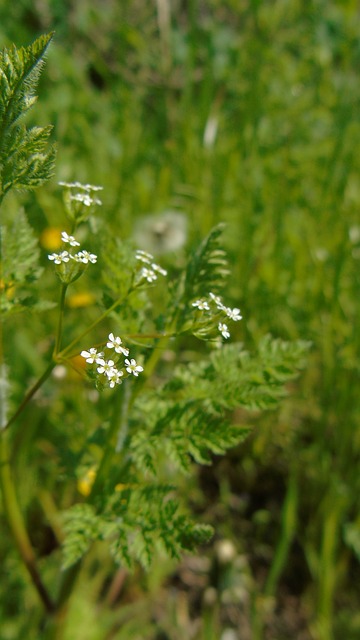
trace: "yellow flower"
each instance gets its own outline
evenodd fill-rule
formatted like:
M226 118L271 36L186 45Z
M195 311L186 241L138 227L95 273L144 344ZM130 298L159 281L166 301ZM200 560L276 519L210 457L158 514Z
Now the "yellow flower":
M61 233L61 229L53 227L49 227L44 229L40 236L40 243L44 249L53 251L61 247L62 245Z
M96 297L94 294L86 291L82 291L68 296L67 301L67 306L71 308L77 308L86 307L95 303Z
M89 496L96 477L96 471L94 467L91 467L86 473L83 477L78 480L77 487L78 491L85 497Z

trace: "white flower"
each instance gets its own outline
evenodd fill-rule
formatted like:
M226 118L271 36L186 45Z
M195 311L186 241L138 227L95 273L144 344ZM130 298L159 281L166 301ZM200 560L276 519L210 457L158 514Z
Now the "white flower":
M152 263L151 266L152 270L161 274L161 275L165 276L167 275L167 271L160 266L154 263Z
M58 183L58 184L65 187L70 188L70 189L75 188L87 191L98 191L103 189L103 187L101 186L97 186L88 184L84 185L77 181L72 183L64 182L62 181Z
M62 240L63 242L68 243L72 246L80 246L80 243L76 241L74 237L70 235L68 235L64 230L61 234Z
M103 373L104 374L109 378L111 378L115 376L117 371L114 361L110 360L106 361L102 358L100 358L96 361L99 366L97 368L98 373Z
M197 307L200 310L211 310L207 301L203 299L200 299L191 304L193 307Z
M145 251L141 250L137 250L135 255L136 259L141 261L147 264L150 264L153 259L153 256L149 253Z
M226 314L230 319L234 321L238 321L242 319L241 312L240 314L240 309L236 308L233 309L229 308L225 308Z
M82 188L82 185L78 182L69 183L67 182L61 181L57 183L60 184L58 185L68 188Z
M146 279L149 283L151 283L157 279L157 277L154 271L150 269L148 269L144 267L141 271L141 277Z
M80 202L86 206L89 207L93 204L101 205L103 203L97 198L93 198L87 193L77 193L79 194L71 195L69 199Z
M54 261L55 264L58 264L69 262L70 258L71 257L67 251L64 251L59 254L55 253L51 254L48 255L48 259Z
M109 384L110 388L114 388L116 384L121 384L122 382L121 377L123 376L123 372L116 369L114 369L110 377L109 375Z
M220 296L218 296L210 292L209 295L209 296L213 301L216 305L218 309L222 310L226 309L225 308L221 300Z
M222 323L218 323L218 328L220 332L223 336L226 339L230 337L230 333L226 324Z
M110 333L109 336L109 340L107 343L107 347L110 349L114 348L116 353L122 353L123 355L128 356L129 354L129 350L121 345L122 341L120 337L114 337L114 333Z
M125 359L126 371L138 377L138 373L143 371L143 367L137 364L135 359L131 359L131 362L127 359Z
M86 359L86 363L87 362L91 364L95 362L98 363L100 359L101 361L104 354L101 352L98 353L96 348L90 348L89 351L83 350L80 355Z
M87 184L85 185L81 185L84 190L89 191L99 191L104 189L102 188L104 187L95 185Z
M73 256L74 259L79 262L86 264L89 262L94 263L96 263L97 259L97 256L85 250L82 250Z

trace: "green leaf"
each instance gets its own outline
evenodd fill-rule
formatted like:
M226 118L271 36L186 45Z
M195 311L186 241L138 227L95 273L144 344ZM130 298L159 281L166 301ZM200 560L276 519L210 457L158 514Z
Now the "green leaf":
M226 254L221 245L220 238L224 228L224 224L219 224L214 228L190 257L184 277L180 282L171 305L177 318L176 325L179 332L185 326L188 319L192 317L193 313L191 302L197 299L207 295L211 292L217 294L223 291L229 272L227 264Z
M50 126L42 128L36 127L28 130L24 124L20 124L19 120L27 113L36 100L34 94L42 67L45 53L54 34L49 34L39 38L28 47L6 49L0 52L0 202L8 191L12 188L20 188L33 189L39 186L51 177L53 170L55 158L55 150L54 146L47 148L51 130Z
M224 228L224 224L220 224L215 227L203 241L188 263L185 278L185 298L188 299L201 297L211 291L215 294L222 293L229 271L227 265L226 254L220 243L220 237Z
M85 504L76 504L64 513L64 525L65 539L63 545L63 568L65 569L71 566L81 559L88 550L90 546L95 540L99 538L101 525L101 521L96 514L94 509L91 505Z
M189 473L193 461L203 464L211 463L211 454L223 454L247 437L250 431L247 426L234 424L229 417L231 412L239 407L250 410L274 409L286 392L286 382L294 378L303 366L310 343L299 341L292 344L266 336L259 344L258 353L251 355L239 344L230 344L212 352L209 360L179 366L175 369L172 379L160 389L150 390L137 399L134 408L134 422L137 426L128 443L138 470L145 469L156 475L162 462L170 459L178 469Z
M0 270L1 276L0 299L0 308L2 313L10 314L30 309L41 310L49 308L49 303L38 300L38 291L36 284L44 269L39 265L40 252L37 240L23 210L21 209L11 223L0 227Z
M131 567L137 561L146 568L150 566L155 553L159 550L159 543L171 557L179 558L182 550L190 550L209 540L213 533L212 528L206 525L199 525L194 523L184 514L179 514L179 503L169 495L174 491L172 486L155 484L139 487L134 487L129 489L121 495L121 500L117 502L111 501L102 519L109 518L108 523L102 527L103 537L109 538L111 543L110 550L116 561Z

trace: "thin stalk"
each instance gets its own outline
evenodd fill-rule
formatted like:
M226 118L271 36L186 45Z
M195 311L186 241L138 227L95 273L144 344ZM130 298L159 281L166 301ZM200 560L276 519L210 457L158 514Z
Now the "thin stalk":
M266 583L265 588L265 595L270 596L274 595L282 573L286 565L291 545L293 541L296 531L296 527L298 503L298 488L297 479L294 474L290 476L287 492L282 510L282 519L280 539L277 546L274 557Z
M93 503L102 487L107 476L111 461L112 458L116 450L116 440L119 428L119 424L123 419L123 415L121 411L121 405L123 401L123 394L126 392L119 388L115 396L110 424L107 437L107 444L99 466L89 499L90 502ZM125 381L122 386L125 387L127 381Z
M64 313L65 301L66 293L68 285L63 283L61 287L59 309L60 307L59 315L57 331L54 350L54 358L60 350L61 344L62 332Z
M81 341L83 337L84 337L93 329L107 317L115 308L121 304L123 298L119 298L105 311L92 323L88 326L86 330L84 331L71 342L66 348L61 351L57 353L57 359L63 358L71 351L73 347Z
M28 403L49 376L55 366L56 362L51 362L48 366L44 372L33 386L28 392L23 399L17 410L15 412L3 427L3 430L7 429L17 418L22 412L25 408Z
M31 578L33 584L43 604L46 611L51 615L54 611L54 605L41 578L36 565L36 558L29 538L25 526L18 502L10 468L9 455L7 443L7 434L2 433L0 440L0 480L2 492L4 510L6 518L13 535L17 547L24 564Z
M146 363L145 369L142 375L143 384L150 378L157 365L164 350L167 346L169 342L172 337L176 336L176 325L178 314L178 312L173 319L169 327L167 328L154 349L150 357ZM140 391L140 385L136 388ZM135 395L133 394L133 400Z
M337 549L340 537L339 532L343 518L344 512L347 506L347 495L341 493L341 489L335 487L341 487L340 480L336 478L338 484L333 487L331 487L325 503L325 516L323 524L322 537L322 543L320 553L320 568L318 584L319 599L317 609L317 619L315 623L316 632L315 637L321 640L330 640L334 637L333 630L333 612L335 592L337 583Z

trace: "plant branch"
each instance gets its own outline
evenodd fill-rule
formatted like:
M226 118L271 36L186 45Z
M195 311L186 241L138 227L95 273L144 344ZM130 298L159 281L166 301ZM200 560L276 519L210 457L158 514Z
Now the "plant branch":
M84 331L78 336L66 347L61 351L57 353L57 359L62 359L71 351L73 347L81 341L83 337L84 337L113 311L116 307L120 305L122 301L122 298L119 298L105 311L94 321L89 325L85 331Z
M28 392L23 399L21 403L18 408L5 425L4 424L3 430L8 429L10 426L17 418L22 412L25 408L28 403L42 385L50 375L56 363L52 361L48 366L44 372L33 386Z
M59 352L61 345L62 330L64 313L65 299L66 293L68 285L63 283L61 287L60 298L60 302L59 307L60 307L58 323L56 338L54 350L54 359Z

